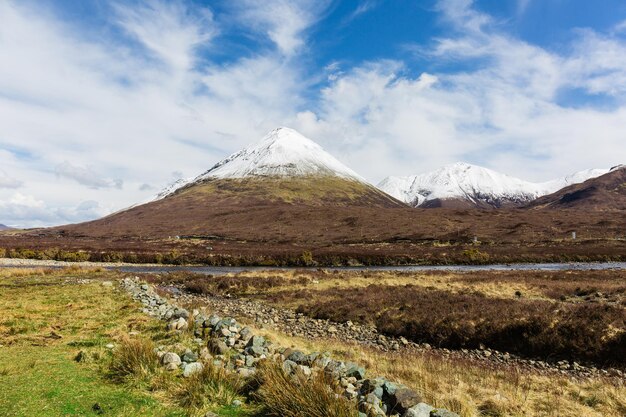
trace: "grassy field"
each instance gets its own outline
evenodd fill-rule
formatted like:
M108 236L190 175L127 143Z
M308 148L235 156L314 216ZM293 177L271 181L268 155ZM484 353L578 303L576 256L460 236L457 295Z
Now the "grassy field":
M137 304L106 281L113 282L121 276L113 273L75 270L62 271L0 270L0 412L1 416L200 416L209 409L221 416L243 417L278 415L294 407L302 407L297 394L312 389L307 385L284 386L285 381L275 381L252 400L236 390L237 382L210 373L188 381L164 371L153 363L152 347L159 344L182 346L190 343L190 334L173 335L163 330L163 325L140 313ZM453 410L464 417L485 416L626 416L626 387L614 380L596 379L577 380L566 377L540 375L522 370L492 368L435 355L412 353L395 353L389 354L333 340L313 341L291 337L266 329L255 329L282 346L292 346L308 351L330 351L335 357L358 362L366 366L370 375L381 375L403 382L422 393L427 402ZM273 297L288 288L317 286L324 291L343 286L357 285L366 288L370 276L355 275L344 281L332 274L321 280L322 272L312 276L295 273L279 276L269 273L214 279L214 290L244 293L251 296L266 293ZM111 373L129 358L125 351L141 349L153 364L129 373ZM462 281L472 278L431 275L426 278L446 288L446 281ZM549 298L543 291L517 283L513 287L539 298ZM387 276L388 284L403 284L412 277ZM245 401L244 407L234 409L227 406L234 397ZM289 402L281 401L280 392L291 392ZM74 359L83 350L86 360L78 362ZM116 344L112 351L105 346L110 343ZM485 281L485 288L497 289Z
M107 355L105 345L115 342L119 335L131 328L143 329L149 327L149 321L137 311L128 298L120 294L112 287L102 285L103 274L98 272L86 274L78 271L59 273L40 271L1 271L0 286L0 386L0 416L94 416L102 414L112 416L184 416L182 409L162 402L144 391L114 384L103 376L100 362L80 363L74 359L80 350L87 349L94 358ZM87 277L91 283L81 283Z
M183 378L180 371L167 371L161 364L154 347L163 346L169 351L181 352L194 346L192 332L171 332L164 329L164 324L140 312L139 305L118 289L116 281L122 275L97 270L85 271L75 268L64 270L0 270L0 416L14 417L49 416L143 416L200 417L209 411L224 417L259 417L272 416L333 417L328 414L294 413L311 401L321 402L323 408L342 410L343 415L355 416L356 406L328 394L319 381L294 381L278 378L269 361L267 371L259 370L259 381L241 379L235 374L213 366L211 361L204 362L204 370L189 378ZM241 400L243 405L233 406L233 400ZM293 392L291 396L280 396L280 392ZM252 393L250 387L253 381L257 390ZM298 392L310 394L299 397Z

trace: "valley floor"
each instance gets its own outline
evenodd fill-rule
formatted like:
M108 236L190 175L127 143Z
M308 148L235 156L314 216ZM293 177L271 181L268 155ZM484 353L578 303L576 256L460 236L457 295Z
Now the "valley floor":
M435 350L411 349L360 343L333 335L349 318L356 326L381 326L370 313L368 291L399 293L405 288L429 291L413 301L438 294L463 294L517 302L521 298L531 302L591 306L613 312L624 310L624 272L602 273L583 272L564 275L529 274L522 277L509 274L418 274L353 273L342 275L314 272L293 271L279 274L274 271L249 273L225 277L200 277L186 274L145 277L163 288L163 294L179 294L172 289L183 289L196 295L178 295L179 300L188 302L190 308L214 310L223 315L228 305L214 300L247 301L301 312L300 319L306 320L306 315L331 317L337 322L335 332L319 332L316 336L292 330L298 326L281 326L270 316L240 308L236 317L281 345L298 347L306 351L329 351L334 356L364 364L369 372L398 380L421 392L425 399L436 406L445 407L464 416L602 416L626 414L626 388L623 374L603 375L598 364L599 373L588 376L574 372L546 371L470 359L464 356L435 354ZM198 408L183 407L175 393L186 381L156 372L143 378L118 381L110 376L111 344L117 349L127 337L146 338L156 344L189 344L191 335L173 335L163 330L163 325L141 313L139 306L116 288L122 273L74 269L60 270L0 270L0 415L15 416L105 415L120 416L195 416L210 410L220 415L245 416L258 411L259 404L249 403L236 410L227 407L224 398L208 401ZM378 304L378 312L387 311L392 323L403 323L402 311L415 312L412 300L404 298L400 306ZM621 316L612 320L612 325L624 325ZM340 313L329 307L341 308L342 304L348 307ZM502 306L503 313L512 307L508 304ZM459 306L468 307L475 299Z

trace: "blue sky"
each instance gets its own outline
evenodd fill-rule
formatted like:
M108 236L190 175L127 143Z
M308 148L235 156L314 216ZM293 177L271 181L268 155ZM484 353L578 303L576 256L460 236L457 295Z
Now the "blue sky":
M586 168L605 167L625 162L626 150L626 5L623 1L543 0L264 0L167 0L110 1L106 0L5 0L0 6L0 223L21 226L52 225L91 219L148 199L173 180L197 175L228 154L256 140L278 125L292 126L313 139L374 184L389 175L415 175L461 159L533 181L546 180Z

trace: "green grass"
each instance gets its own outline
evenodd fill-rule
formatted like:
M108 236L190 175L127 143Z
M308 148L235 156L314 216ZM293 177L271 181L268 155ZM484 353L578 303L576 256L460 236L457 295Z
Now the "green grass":
M317 202L324 199L332 200L337 199L342 200L347 203L352 202L366 196L374 197L380 200L391 201L389 197L375 188L359 182L332 176L320 175L313 181L309 178L302 179L298 178L285 179L281 178L260 178L254 181L240 180L220 180L208 181L201 186L182 191L181 195L193 196L198 195L215 194L240 198L241 196L254 197L262 195L267 199L291 203L298 202Z
M113 384L102 378L96 369L74 361L71 349L66 346L61 345L44 349L37 346L0 347L0 368L5 374L0 377L0 415L5 416L135 416L181 416L185 415L181 410L161 404L154 398L146 394L130 390L127 387ZM93 408L97 403L100 408L100 413Z
M78 363L74 359L80 350L85 350L89 355L104 358L107 354L103 346L113 341L122 333L132 329L148 332L157 324L137 313L137 308L127 296L110 287L104 287L99 280L101 273L82 275L75 271L28 275L24 271L13 274L3 273L0 277L0 366L0 416L129 416L185 416L183 409L160 401L157 397L145 391L133 389L126 385L116 384L105 378L98 360ZM78 275L97 279L85 284L75 284Z

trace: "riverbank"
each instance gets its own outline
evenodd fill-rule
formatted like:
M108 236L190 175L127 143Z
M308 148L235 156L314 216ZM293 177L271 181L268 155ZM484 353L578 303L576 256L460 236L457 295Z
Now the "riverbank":
M87 261L75 262L48 260L10 258L0 258L0 268L60 268L69 267L92 268L101 268L132 273L154 273L187 272L202 274L217 274L238 273L246 271L281 270L329 270L358 271L362 270L373 271L400 271L409 272L432 271L468 272L477 271L506 271L510 270L525 271L556 271L579 270L587 271L600 270L626 270L626 262L579 262L557 263L522 263L500 264L470 265L463 264L457 265L410 265L388 266L356 266L334 267L290 267L246 266L233 267L225 266L183 265L167 265L151 263L142 264L123 262L93 262Z

